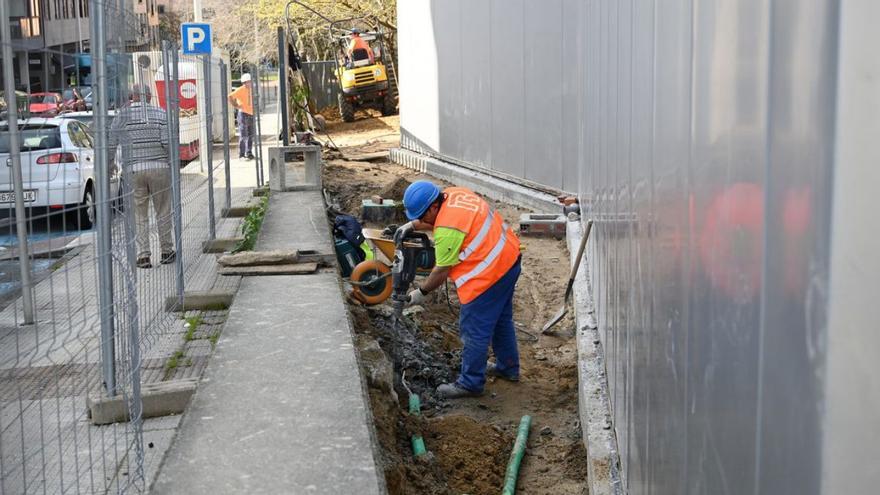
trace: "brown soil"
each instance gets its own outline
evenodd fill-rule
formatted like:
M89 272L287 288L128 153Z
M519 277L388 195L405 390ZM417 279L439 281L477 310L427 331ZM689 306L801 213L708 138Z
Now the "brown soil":
M458 303L454 289L437 291L420 312L417 307L409 317L411 323L394 328L388 304L366 308L352 301L350 305L363 370L367 380L387 485L391 494L497 494L502 488L505 468L520 418L527 413L534 420L517 485L518 493L537 494L587 494L587 464L577 412L577 356L573 322L568 315L551 335L540 335L541 325L559 309L568 276L568 253L562 240L523 237L523 271L517 286L514 318L517 325L521 359L521 382L516 384L490 378L482 398L447 401L436 397L434 389L442 383L454 380L461 362L457 320ZM358 216L362 199L376 195L399 200L408 183L428 177L389 162L375 163L346 161L343 157L384 150L398 145L398 117L366 118L361 113L356 123L330 122L329 132L342 153L329 156L323 183L340 210ZM400 378L404 372L408 387L422 399L421 417L407 415L407 392ZM422 434L431 458L417 461L412 455L410 437L414 433ZM494 206L513 224L525 210L498 203Z

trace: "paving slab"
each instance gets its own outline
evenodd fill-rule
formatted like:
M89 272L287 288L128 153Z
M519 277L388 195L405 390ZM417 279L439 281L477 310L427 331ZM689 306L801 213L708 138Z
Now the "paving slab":
M217 348L153 488L154 493L214 494L219 493L292 493L363 494L382 493L379 474L375 463L368 414L351 335L351 327L335 272L296 277L285 276L244 279Z
M269 207L265 217L257 246L257 250L280 250L285 249L314 250L320 253L333 253L330 230L325 213L322 193L317 191L298 191L296 192L273 192L270 197Z

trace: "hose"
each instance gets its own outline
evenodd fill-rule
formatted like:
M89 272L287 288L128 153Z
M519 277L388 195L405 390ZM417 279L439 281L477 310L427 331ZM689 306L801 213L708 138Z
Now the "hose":
M413 393L408 386L405 380L405 369L401 376L401 383L408 393L409 408L408 412L414 416L420 416L420 400L418 395ZM411 438L411 443L414 456L418 458L427 454L427 450L422 435L414 434Z
M530 427L531 423L531 416L526 415L522 417L518 430L516 439L507 467L502 495L514 495L516 488L516 483L521 462L524 455Z

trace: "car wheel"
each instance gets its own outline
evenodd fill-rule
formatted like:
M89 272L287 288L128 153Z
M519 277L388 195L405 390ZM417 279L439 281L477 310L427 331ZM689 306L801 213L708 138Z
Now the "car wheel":
M78 223L77 227L81 230L92 228L95 222L96 209L91 184L86 189L82 202L78 207L78 216L77 214Z

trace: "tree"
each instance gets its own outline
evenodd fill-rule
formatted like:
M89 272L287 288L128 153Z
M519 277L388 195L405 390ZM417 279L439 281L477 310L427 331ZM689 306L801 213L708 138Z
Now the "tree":
M256 0L232 5L226 0L204 0L203 8L213 10L211 21L215 31L215 39L219 45L229 51L234 62L254 64L262 60L277 60L277 28L281 26L288 27L288 21L285 17L285 10L288 0ZM396 0L314 0L306 4L331 20L357 17L370 17L387 31L396 31ZM308 60L328 59L334 53L330 42L327 22L305 9L295 4L290 6L290 25L299 41L299 51Z

